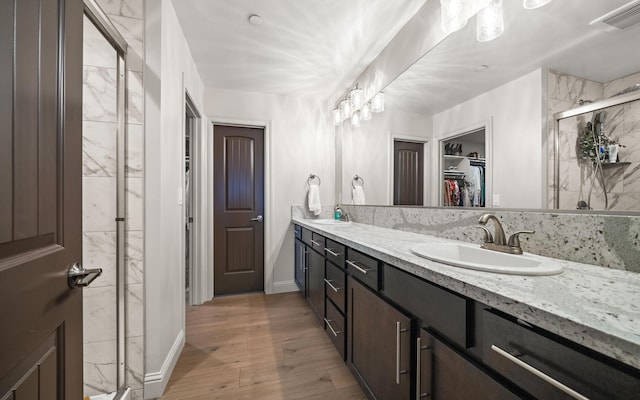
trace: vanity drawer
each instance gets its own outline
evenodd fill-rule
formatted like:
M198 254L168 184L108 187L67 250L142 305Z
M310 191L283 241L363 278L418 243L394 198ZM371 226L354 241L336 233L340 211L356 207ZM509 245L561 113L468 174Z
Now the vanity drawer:
M313 249L323 255L324 255L325 251L324 252L325 244L325 238L321 235L314 232L312 232L312 237L310 241L310 244Z
M330 298L340 311L345 312L345 298L346 294L345 285L345 272L330 263L326 263L325 291L328 298Z
M383 292L386 297L400 305L407 311L419 318L424 326L443 335L451 341L464 348L472 347L473 313L473 301L409 274L389 265L384 264L384 279Z
M294 232L295 238L302 240L302 227L298 225L294 225Z
M376 259L368 256L355 250L348 248L347 250L346 267L350 274L355 277L363 283L377 291L379 288L379 261Z
M345 257L345 246L330 239L326 239L325 248L325 254L326 258L332 262L337 266L344 269Z
M312 231L309 230L305 228L300 227L301 231L301 240L306 244L310 246L311 246L312 235Z
M328 336L340 354L343 360L345 359L345 340L346 336L345 331L345 318L335 306L329 301L326 305L325 329Z
M485 363L500 374L537 398L569 399L575 398L535 374L534 369L587 398L596 399L627 399L636 398L640 392L640 371L634 369L583 347L524 323L508 319L491 310L487 310L483 313L482 346L482 358Z

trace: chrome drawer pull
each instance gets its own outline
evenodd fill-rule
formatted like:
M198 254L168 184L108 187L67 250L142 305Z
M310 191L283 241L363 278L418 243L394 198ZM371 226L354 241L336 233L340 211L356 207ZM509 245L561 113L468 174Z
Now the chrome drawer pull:
M335 252L331 249L325 247L325 251L329 253L331 255L335 257L339 257L342 253L337 253Z
M333 322L333 320L330 320L326 318L323 319L331 331L334 336L336 337L344 332L341 331L337 331L332 327L331 322Z
M421 396L420 390L421 390L420 386L421 376L421 339L419 336L416 340L417 343L416 348L416 400L420 400Z
M313 240L311 240L311 243L316 246L321 247L319 242L317 242Z
M359 271L364 274L366 274L373 269L364 269L358 265L354 261L346 260L346 263Z
M335 281L333 281L326 279L324 279L325 283L330 286L331 289L337 293L342 288L338 288L336 287L331 283Z
M531 373L567 394L572 397L576 399L583 400L590 400L584 396L558 381L537 369L524 362L506 351L500 348L495 345L491 345L491 349L500 355L506 358Z

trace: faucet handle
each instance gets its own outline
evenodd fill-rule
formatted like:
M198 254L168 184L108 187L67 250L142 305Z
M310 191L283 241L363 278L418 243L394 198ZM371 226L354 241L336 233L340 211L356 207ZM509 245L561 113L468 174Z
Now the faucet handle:
M514 233L509 237L508 242L508 246L520 248L521 247L519 239L519 235L522 234L534 234L535 232L536 231L528 230L521 230L523 231L518 231Z
M484 235L483 242L486 243L493 243L493 237L489 229L484 226L480 225L474 225L474 228L482 229L484 231Z

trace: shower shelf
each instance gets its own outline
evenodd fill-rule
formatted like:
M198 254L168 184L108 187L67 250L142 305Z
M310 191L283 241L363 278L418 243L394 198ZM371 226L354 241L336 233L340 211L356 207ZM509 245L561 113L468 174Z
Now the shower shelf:
M606 163L604 162L601 164L603 168L618 167L627 166L631 164L631 162L624 162Z

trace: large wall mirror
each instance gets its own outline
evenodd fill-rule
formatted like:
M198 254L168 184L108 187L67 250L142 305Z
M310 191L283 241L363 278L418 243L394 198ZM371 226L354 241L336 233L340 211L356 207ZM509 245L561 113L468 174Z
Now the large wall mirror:
M446 177L454 181L462 168L482 169L482 205L486 207L537 209L553 208L628 211L640 210L640 102L633 86L640 84L640 17L629 27L620 30L607 25L593 26L589 22L629 4L629 0L555 0L541 8L527 11L519 0L504 0L505 31L501 36L490 42L477 42L474 17L463 29L448 36L385 88L385 111L355 128L346 123L337 129L337 183L338 201L351 205L355 186L364 182L359 198L369 205L393 205L398 185L398 157L394 151L397 142L415 143L423 152L407 158L422 157L422 163L410 164L410 168L422 173L421 204L425 206L461 206L447 198ZM583 146L589 134L602 144L602 154L590 156Z

